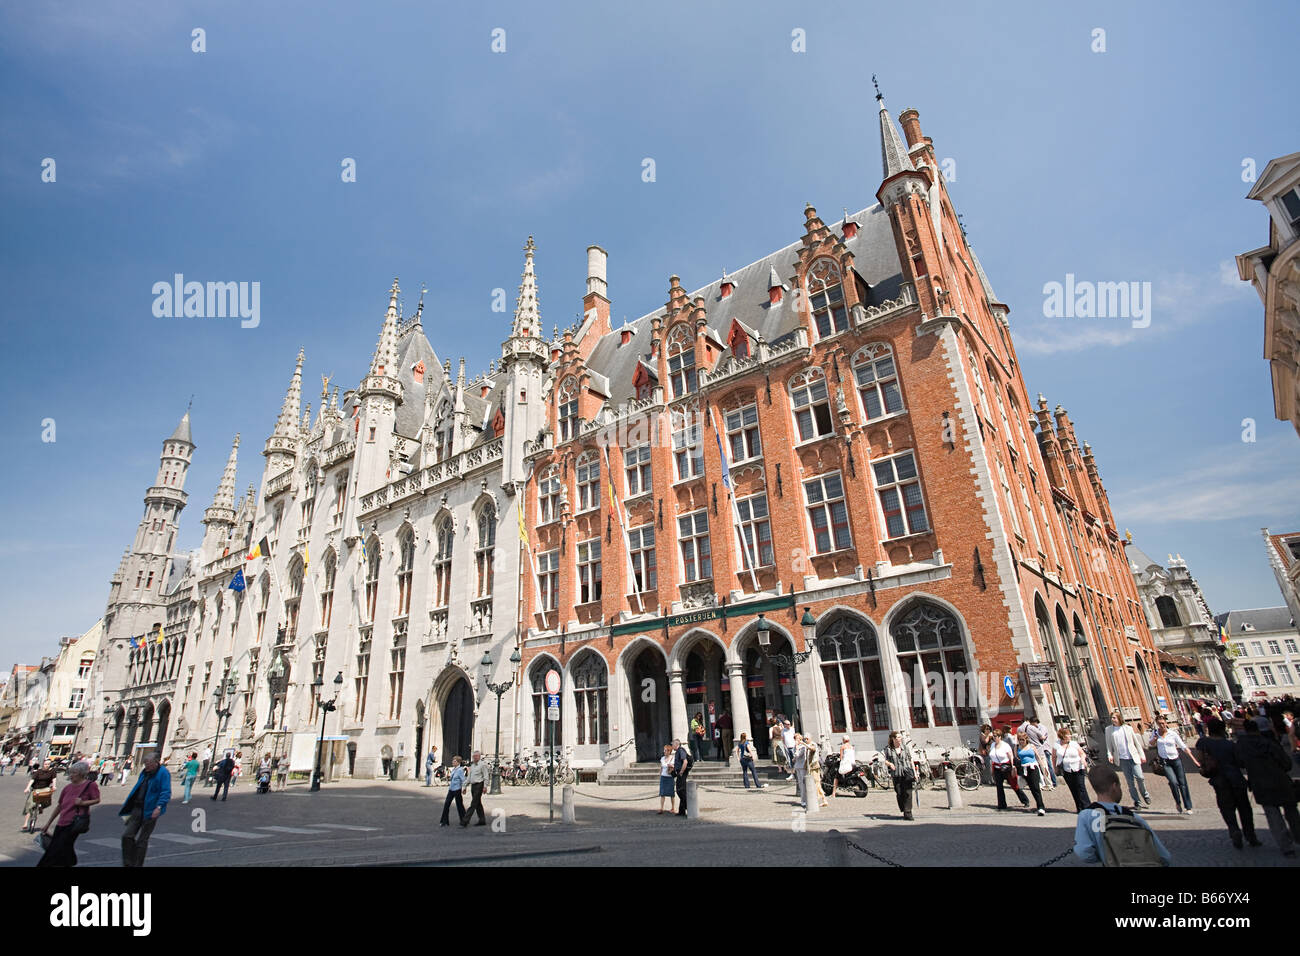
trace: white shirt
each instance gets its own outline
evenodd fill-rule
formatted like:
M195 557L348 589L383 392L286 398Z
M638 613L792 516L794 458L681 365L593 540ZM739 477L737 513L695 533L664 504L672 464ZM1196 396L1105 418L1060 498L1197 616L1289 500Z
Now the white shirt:
M856 762L855 748L850 744L845 746L840 760L839 773L847 773L852 770Z
M1054 749L1063 771L1075 772L1080 771L1083 767L1085 756L1083 751L1077 741L1072 741L1067 745L1058 744Z
M795 747L794 736L794 732L792 728L783 728L781 733L783 745L784 745L788 753Z
M661 769L660 777L667 777L671 776L673 762L673 758L666 756L660 757Z
M1015 759L1015 755L1011 746L1004 741L998 740L993 743L990 747L989 754L991 763L995 765L1009 765L1013 763Z
M468 783L473 784L477 783L482 784L486 782L487 777L486 768L482 760L471 763L468 770Z
M1131 754L1128 746L1129 736L1127 725L1122 725L1118 727L1112 726L1114 742L1113 744L1115 755L1117 759L1134 759Z
M1152 731L1152 739L1156 741L1157 750L1161 758L1167 760L1179 760L1179 750L1187 750L1185 743L1176 731L1171 728L1162 736L1156 736L1156 731Z

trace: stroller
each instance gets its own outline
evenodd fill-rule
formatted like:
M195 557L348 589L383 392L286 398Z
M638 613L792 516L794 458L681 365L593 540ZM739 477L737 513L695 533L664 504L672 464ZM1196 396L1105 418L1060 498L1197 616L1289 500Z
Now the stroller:
M267 767L259 768L257 779L257 785L256 792L259 794L269 793L271 789L272 773L271 769Z

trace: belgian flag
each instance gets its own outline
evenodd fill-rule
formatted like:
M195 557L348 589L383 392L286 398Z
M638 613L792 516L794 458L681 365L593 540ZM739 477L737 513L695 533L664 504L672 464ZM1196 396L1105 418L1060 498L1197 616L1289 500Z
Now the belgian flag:
M247 555L246 560L252 560L261 557L270 557L270 550L268 538L264 536L254 547L251 552Z

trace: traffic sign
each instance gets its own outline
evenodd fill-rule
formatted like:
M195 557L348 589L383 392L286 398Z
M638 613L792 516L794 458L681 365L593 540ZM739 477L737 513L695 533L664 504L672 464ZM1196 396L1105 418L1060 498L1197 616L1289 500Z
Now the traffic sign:
M558 670L552 669L547 674L545 680L545 685L549 694L556 695L560 692L561 686L561 675Z
M1016 696L1016 685L1014 679L1008 675L1003 679L1003 688L1007 697L1014 699Z
M558 721L560 718L559 693L548 694L547 706L548 705L547 717L551 721Z
M560 711L558 706L553 706L548 708L548 720L554 722L558 722L560 718Z

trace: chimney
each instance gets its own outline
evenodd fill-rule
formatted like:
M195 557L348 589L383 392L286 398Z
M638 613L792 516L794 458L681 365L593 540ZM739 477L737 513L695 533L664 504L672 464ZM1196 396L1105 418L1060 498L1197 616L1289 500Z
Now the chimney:
M607 271L607 253L602 247L592 245L587 248L588 262L586 292L583 301L584 318L591 322L595 337L588 341L593 341L611 331L610 318L610 304L606 277Z
M774 266L770 267L769 286L769 302L773 305L779 304L782 300L783 296L783 286Z
M720 289L721 298L725 299L731 295L735 288L735 284L732 278L728 276L724 269Z
M918 111L908 108L899 115L899 121L902 127L909 149L923 140L923 136L920 125Z
M846 240L855 238L858 233L859 229L858 224L848 216L847 209L844 209L845 215L843 226L843 236Z
M485 382L481 387L480 398L486 398L491 390L491 386Z
M626 326L625 326L620 329L620 346L627 345L631 341L633 334L632 329Z

